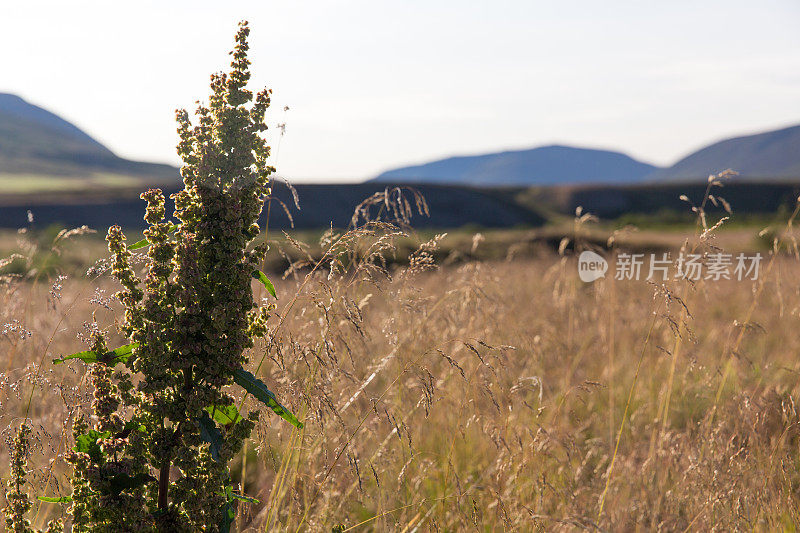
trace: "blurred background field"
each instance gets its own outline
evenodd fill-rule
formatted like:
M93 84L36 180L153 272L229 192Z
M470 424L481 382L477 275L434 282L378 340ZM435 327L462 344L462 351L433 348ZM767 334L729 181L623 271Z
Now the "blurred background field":
M584 244L603 250L619 250L638 253L665 252L677 253L681 247L696 231L696 223L689 215L676 213L672 218L660 215L625 215L615 220L599 221L576 228L574 221L564 214L539 227L488 228L475 225L467 225L456 228L420 228L397 240L396 251L385 258L389 265L403 265L408 263L408 256L419 244L439 234L446 234L433 254L438 264L450 265L473 261L504 261L536 258L555 253L566 238L568 249L573 249L576 237ZM99 258L107 254L103 229L82 235L79 244L66 246L56 254L52 254L52 245L61 231L68 231L62 225L54 224L41 228L36 222L20 230L0 229L0 257L26 252L34 242L37 250L29 266L24 266L20 258L3 271L21 273L28 268L43 270L48 277L59 272L80 275ZM714 236L714 244L730 252L769 252L773 247L775 237L783 236L787 213L780 211L772 215L732 216ZM285 230L273 230L268 240L273 250L264 266L271 273L283 274L292 263L301 259L314 261L319 259L323 251L319 241L326 230ZM141 230L130 228L126 230L130 243L142 239ZM293 239L308 244L301 251L291 244ZM708 219L711 225L722 217Z

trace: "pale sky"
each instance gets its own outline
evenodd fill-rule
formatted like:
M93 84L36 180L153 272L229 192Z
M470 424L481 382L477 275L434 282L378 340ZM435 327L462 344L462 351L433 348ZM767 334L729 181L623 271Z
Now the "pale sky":
M174 109L207 97L209 73L227 68L237 21L250 20L253 89L266 85L274 90L274 105L267 117L270 125L286 122L286 136L271 135L275 163L280 174L294 181L360 181L389 168L448 156L560 143L620 150L648 162L667 165L706 143L730 136L800 123L800 3L796 0L707 1L581 0L559 2L527 0L376 0L188 1L0 0L0 91L17 94L70 120L125 158L176 163Z

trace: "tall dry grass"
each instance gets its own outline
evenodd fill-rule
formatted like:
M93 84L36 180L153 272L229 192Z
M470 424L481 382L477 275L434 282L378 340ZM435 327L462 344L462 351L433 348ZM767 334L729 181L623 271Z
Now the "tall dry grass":
M431 264L436 239L419 246L406 266L384 270L381 258L391 253L400 231L373 220L352 233L323 235L324 262L311 256L276 284L280 298L271 336L251 351L250 365L306 424L302 432L267 416L235 466L234 477L259 504L240 509L236 527L243 531L527 531L539 530L668 531L795 530L800 519L798 506L800 422L796 401L800 371L798 324L800 261L786 252L767 259L759 281L619 281L610 276L587 285L578 279L574 255L566 249L534 259L499 260L440 267ZM66 428L91 399L80 364L52 367L51 358L76 351L92 327L113 330L119 306L107 297L115 289L105 275L92 279L6 279L0 291L1 424L8 436L26 415L34 422L35 452L32 458L36 494L69 494L61 456L71 444ZM714 251L716 230L705 233L702 224L695 235L687 236L686 250ZM34 506L38 524L60 512L57 505ZM577 220L578 241L587 217ZM304 248L290 239L280 246L287 247ZM790 243L791 229L780 237Z

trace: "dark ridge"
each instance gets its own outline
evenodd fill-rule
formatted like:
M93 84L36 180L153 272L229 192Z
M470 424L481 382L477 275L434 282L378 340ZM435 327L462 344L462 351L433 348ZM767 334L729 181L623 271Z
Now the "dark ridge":
M55 224L71 227L85 224L99 231L114 223L129 228L143 228L144 202L138 198L139 190L131 190L121 197L97 197L77 196L63 199L34 197L7 198L0 209L0 227L17 228L26 225L27 211L31 210L39 227ZM431 185L414 187L425 197L430 209L430 217L415 215L411 220L412 227L429 227L448 228L472 225L490 227L539 226L545 219L534 210L517 203L505 191L499 190ZM374 193L385 190L384 184L297 185L296 189L300 200L300 209L296 209L290 190L278 182L273 191L274 200L271 207L269 227L273 229L290 229L292 224L281 204L285 205L292 216L295 229L314 229L330 227L344 228L348 226L356 206ZM266 208L260 220L263 225L266 221ZM176 187L164 191L167 195L177 191Z

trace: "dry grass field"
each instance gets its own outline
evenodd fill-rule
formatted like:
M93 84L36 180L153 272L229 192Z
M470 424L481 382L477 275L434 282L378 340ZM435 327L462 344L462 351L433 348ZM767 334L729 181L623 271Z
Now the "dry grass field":
M385 272L370 257L391 247L392 235L363 233L345 244L361 258L333 270L325 261L313 273L307 268L274 277L279 298L270 336L251 351L249 365L306 424L302 432L264 413L254 438L233 466L235 479L258 504L239 506L236 528L241 531L673 531L796 530L800 520L800 413L796 404L800 374L800 262L793 253L766 254L758 281L615 280L613 274L589 284L579 280L575 252L546 250L481 259L480 250L493 242L468 239L473 259L432 265L434 243L423 244L408 261ZM95 269L90 277L79 273L102 253L96 238L77 236L64 242L58 266L5 279L0 289L0 424L7 439L26 416L34 424L33 494L50 496L69 494L62 454L72 445L69 428L77 413L87 411L91 397L82 363L53 366L52 358L83 349L93 327L107 330L114 341L120 305L110 298L116 289L108 276ZM685 232L665 243L676 250L687 237L689 249L714 253L716 245L748 250L756 241L757 230L722 230L717 238ZM36 503L32 511L37 525L62 512L58 504ZM39 258L51 250L20 249ZM4 446L2 473L7 480L8 456Z

